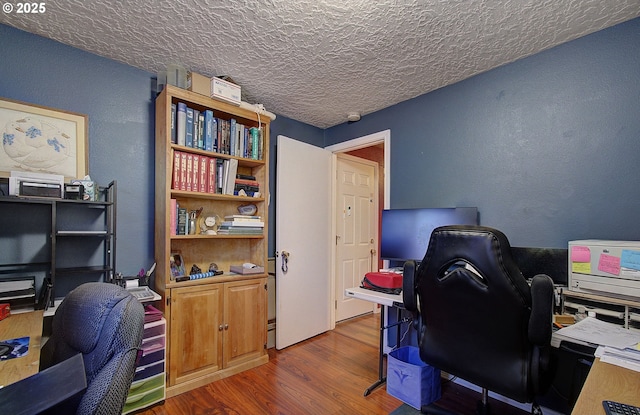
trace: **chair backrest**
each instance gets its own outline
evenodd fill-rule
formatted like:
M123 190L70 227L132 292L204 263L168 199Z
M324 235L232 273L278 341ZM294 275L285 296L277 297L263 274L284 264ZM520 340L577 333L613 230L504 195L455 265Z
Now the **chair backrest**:
M113 284L103 283L86 283L71 291L64 299L54 315L52 326L52 335L43 350L43 358L49 360L40 367L57 363L70 357L79 352L83 355L87 384L87 391L74 402L68 402L68 413L87 414L112 414L121 413L133 378L138 351L142 340L144 320L144 310L141 304L123 288Z
M508 240L502 232L487 227L461 225L442 227L433 231L425 257L416 271L412 287L404 290L404 296L418 296L405 302L415 304L420 314L419 342L421 358L431 365L480 386L521 402L530 402L538 387L540 367L545 364L539 352L550 343L553 287L550 277L535 277L546 285L543 293L542 318L537 314L532 318L534 302L531 289L512 258Z

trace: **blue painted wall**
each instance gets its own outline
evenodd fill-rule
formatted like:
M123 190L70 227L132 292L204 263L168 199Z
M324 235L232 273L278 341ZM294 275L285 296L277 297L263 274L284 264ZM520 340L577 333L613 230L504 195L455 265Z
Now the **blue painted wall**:
M639 18L570 42L455 84L363 117L359 123L340 125L326 130L326 146L385 129L391 129L391 208L467 206L478 206L482 224L503 229L513 245L565 248L568 240L586 238L640 240L640 167L640 22Z

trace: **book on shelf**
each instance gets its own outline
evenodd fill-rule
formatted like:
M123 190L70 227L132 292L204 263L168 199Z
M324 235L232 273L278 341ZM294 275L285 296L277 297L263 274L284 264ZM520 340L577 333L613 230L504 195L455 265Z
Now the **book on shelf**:
M177 207L177 226L176 235L188 235L188 213L186 208Z
M198 191L202 193L206 193L208 188L207 179L208 181L208 175L209 157L205 156L200 156L199 171L199 187Z
M214 144L214 135L217 131L217 124L214 118L212 110L205 110L205 122L204 145L204 150L209 151L216 151Z
M251 180L238 178L236 174L236 178L235 181L236 185L241 184L239 185L255 186L259 186L259 182L256 180L255 179Z
M235 214L233 215L228 215L224 216L225 220L232 221L261 221L261 216L255 215L247 215Z
M186 140L186 104L180 101L177 105L176 126L176 143L179 145L185 146Z
M224 227L224 226L229 227L264 227L264 222L262 221L237 220L236 220L231 220L233 221L223 221L220 225Z
M237 136L237 124L236 120L233 118L229 120L230 125L229 126L229 152L228 154L236 156L235 152Z
M249 226L243 227L245 226L230 226L222 225L217 230L218 234L237 235L263 235L264 227Z
M225 161L229 162L228 163L228 170L226 170L226 174L224 178L225 185L225 189L224 193L230 195L234 194L235 178L237 173L238 165L238 159L230 159Z
M199 173L200 165L200 156L196 154L193 155L192 174L192 191L197 192L198 192L200 188L199 185L200 171Z
M189 153L186 153L186 158L187 162L186 167L186 185L185 190L188 191L193 191L192 185L193 186L192 180L193 182L193 154Z
M171 129L170 134L171 143L175 144L177 143L176 138L176 120L177 106L174 102L171 105L171 110L170 131Z
M186 181L187 169L187 153L183 152L180 152L180 181L179 190L186 190L187 186L186 187L187 179Z
M172 174L172 183L171 188L173 189L180 190L180 177L181 171L180 173L181 163L181 152L177 151L174 151L173 163Z
M176 235L177 229L177 200L173 198L171 199L170 200L170 216L169 220L170 226L170 235Z
M193 147L193 128L194 116L194 112L193 108L186 106L186 116L185 139L185 145L188 147Z
M194 148L201 149L199 145L199 127L200 111L196 109L193 109L193 115L192 136L192 145Z
M217 173L217 162L216 158L210 157L207 161L207 193L216 193L217 189L217 179L216 181Z

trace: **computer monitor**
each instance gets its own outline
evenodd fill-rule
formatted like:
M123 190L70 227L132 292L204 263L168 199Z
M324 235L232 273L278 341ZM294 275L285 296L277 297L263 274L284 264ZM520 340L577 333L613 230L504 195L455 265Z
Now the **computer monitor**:
M408 209L387 209L382 211L380 259L398 261L414 260L421 261L426 253L432 231L439 226L463 224L472 225L478 225L478 212L476 207L459 207L455 208L430 208Z

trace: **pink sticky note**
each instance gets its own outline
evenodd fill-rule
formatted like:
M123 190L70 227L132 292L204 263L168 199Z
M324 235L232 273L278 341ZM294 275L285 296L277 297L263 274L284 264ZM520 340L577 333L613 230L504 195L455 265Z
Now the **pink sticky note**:
M609 273L615 275L620 275L620 258L610 255L605 254L601 254L599 260L598 266L598 270Z
M572 246L571 253L571 262L581 262L586 263L591 261L590 256L590 249L586 246Z

